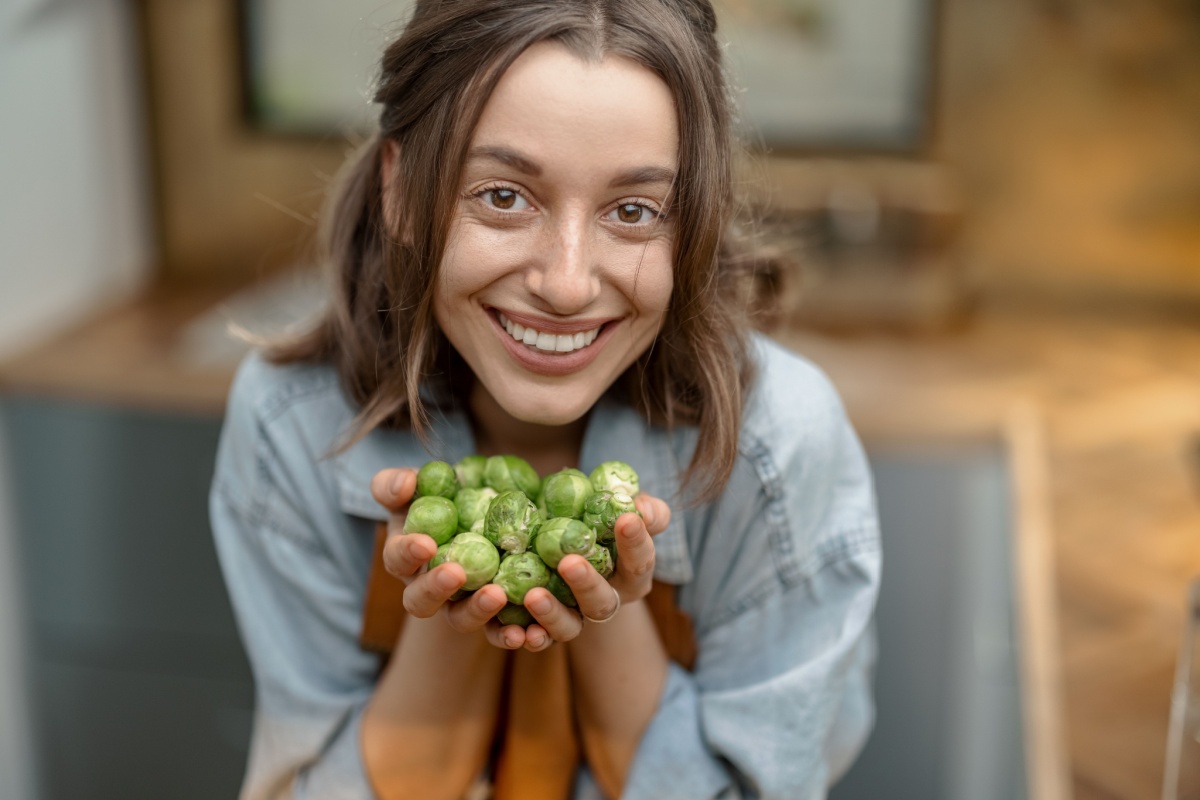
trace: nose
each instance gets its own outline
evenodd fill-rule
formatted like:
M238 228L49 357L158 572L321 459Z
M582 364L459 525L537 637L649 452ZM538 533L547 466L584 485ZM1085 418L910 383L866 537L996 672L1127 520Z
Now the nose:
M601 249L594 240L595 233L583 215L566 215L544 228L539 247L541 253L534 265L526 274L526 288L544 303L549 312L566 316L582 312L599 297L601 288L598 258Z

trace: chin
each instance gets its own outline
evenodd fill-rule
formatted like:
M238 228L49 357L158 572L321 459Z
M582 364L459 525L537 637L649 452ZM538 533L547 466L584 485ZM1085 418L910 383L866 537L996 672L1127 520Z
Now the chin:
M519 421L551 427L562 426L576 422L587 414L599 397L571 398L564 398L556 390L545 387L537 387L524 391L506 393L497 399L502 408L510 415Z

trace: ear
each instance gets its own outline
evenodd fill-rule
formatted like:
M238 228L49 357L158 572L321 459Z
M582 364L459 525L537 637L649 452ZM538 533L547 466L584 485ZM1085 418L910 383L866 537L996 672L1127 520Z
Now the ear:
M380 164L380 180L382 206L385 222L391 235L398 236L400 232L399 201L399 144L394 139L384 138L381 143Z

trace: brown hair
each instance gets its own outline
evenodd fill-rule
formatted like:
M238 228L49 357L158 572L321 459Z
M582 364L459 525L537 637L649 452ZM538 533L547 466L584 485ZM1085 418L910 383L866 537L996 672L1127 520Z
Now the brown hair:
M727 234L733 209L731 114L716 36L716 17L708 0L421 0L403 34L385 50L375 101L382 104L379 131L347 165L328 206L321 233L327 261L334 271L335 289L330 309L317 327L300 339L275 346L268 355L275 362L328 361L361 409L351 432L350 444L380 425L409 428L423 437L429 431L426 403L454 396L470 378L469 369L441 334L433 316L433 289L457 200L458 181L477 120L498 79L525 49L538 41L555 40L589 61L616 54L646 66L664 81L675 98L680 131L678 175L670 203L676 226L674 287L663 327L654 343L623 376L617 387L647 418L665 426L694 425L702 432L684 478L686 486L702 481L693 499L711 499L723 488L734 466L745 392L752 372L735 282L755 265L755 258L733 258ZM385 220L380 154L387 139L397 141L398 221ZM400 241L388 231L404 230Z

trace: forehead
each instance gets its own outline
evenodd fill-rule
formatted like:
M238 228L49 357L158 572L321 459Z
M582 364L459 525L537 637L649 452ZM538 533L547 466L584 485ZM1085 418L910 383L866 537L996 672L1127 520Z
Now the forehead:
M607 164L615 169L651 165L674 168L678 154L678 133L675 104L669 88L655 72L628 58L610 55L598 61L581 58L556 42L542 42L529 47L504 73L485 106L472 140L472 148L504 147L531 155L538 160L579 159L582 155L590 165Z

